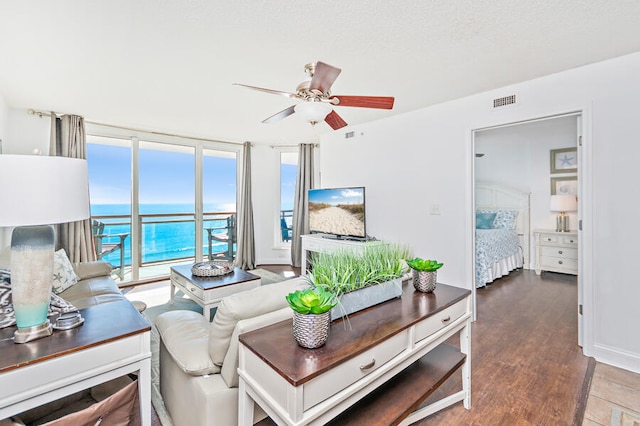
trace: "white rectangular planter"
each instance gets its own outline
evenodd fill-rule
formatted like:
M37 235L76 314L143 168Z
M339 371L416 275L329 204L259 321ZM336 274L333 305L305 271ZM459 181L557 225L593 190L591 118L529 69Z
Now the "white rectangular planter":
M331 311L331 320L335 320L342 317L378 304L396 298L401 297L402 293L402 278L396 278L396 279L343 294L340 298L339 303Z

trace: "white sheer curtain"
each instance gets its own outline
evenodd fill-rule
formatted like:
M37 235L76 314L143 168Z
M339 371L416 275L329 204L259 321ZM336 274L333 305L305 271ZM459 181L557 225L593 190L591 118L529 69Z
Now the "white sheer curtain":
M251 179L251 143L246 142L243 147L243 162L240 191L240 197L237 215L237 247L235 265L242 269L255 269L255 251L254 228L252 202Z
M73 158L86 159L86 135L83 117L75 115L64 115L60 117L51 112L50 149L49 155ZM89 218L85 220L56 225L56 249L64 248L71 262L86 262L96 260L96 256L91 231L91 223Z
M302 257L300 236L309 233L308 212L308 190L313 188L314 184L314 144L300 144L299 148L298 169L294 199L292 227L291 260L293 267L299 267L306 268L306 265L301 265L301 257Z

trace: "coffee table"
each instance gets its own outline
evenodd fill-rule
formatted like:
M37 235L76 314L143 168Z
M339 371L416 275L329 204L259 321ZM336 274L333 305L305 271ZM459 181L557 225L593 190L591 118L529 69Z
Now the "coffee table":
M180 265L171 267L170 278L171 282L170 289L170 304L173 304L176 287L183 291L187 296L203 308L203 314L207 320L211 320L210 313L210 309L218 305L222 298L239 292L249 290L261 286L261 278L236 267L232 273L220 276L212 277L203 277L191 275L191 265Z

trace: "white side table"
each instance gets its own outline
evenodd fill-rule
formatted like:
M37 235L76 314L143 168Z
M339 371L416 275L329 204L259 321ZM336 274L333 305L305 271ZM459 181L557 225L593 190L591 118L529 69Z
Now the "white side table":
M557 272L576 275L578 274L578 238L577 231L563 232L557 232L553 230L546 230L543 229L534 231L535 245L535 268L536 274L540 275L542 271L546 271Z

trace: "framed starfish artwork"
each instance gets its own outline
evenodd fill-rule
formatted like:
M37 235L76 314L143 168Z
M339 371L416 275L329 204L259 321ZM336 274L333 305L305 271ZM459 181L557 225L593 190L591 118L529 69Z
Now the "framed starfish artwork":
M550 174L567 173L577 173L577 148L573 147L574 148L569 148L555 149L550 151Z

